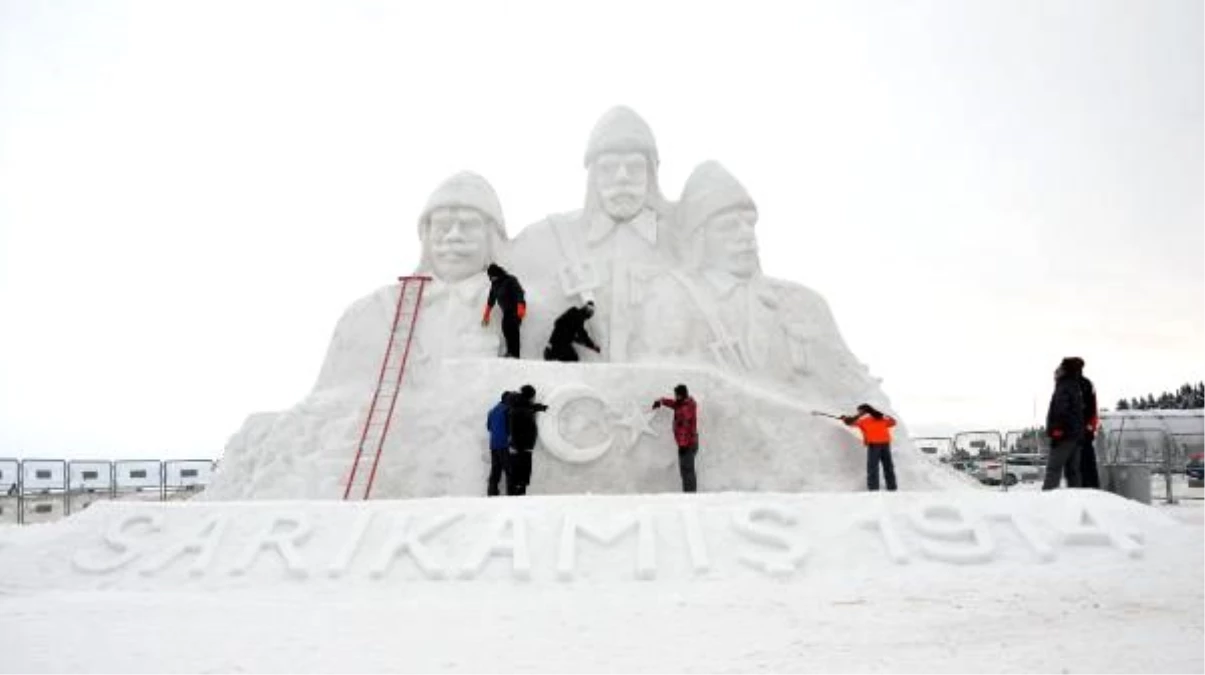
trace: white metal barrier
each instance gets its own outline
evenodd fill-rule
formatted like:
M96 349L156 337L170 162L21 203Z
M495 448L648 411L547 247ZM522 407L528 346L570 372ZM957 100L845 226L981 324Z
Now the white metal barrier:
M113 462L106 460L86 460L0 459L0 525L48 522L82 510L99 500L122 499L157 501L168 499L187 499L204 489L211 481L216 465L215 460L124 460Z

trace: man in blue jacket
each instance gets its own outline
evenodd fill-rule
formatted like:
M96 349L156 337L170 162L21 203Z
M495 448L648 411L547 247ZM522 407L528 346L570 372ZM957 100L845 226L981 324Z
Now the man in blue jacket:
M486 428L489 432L489 439L491 462L487 491L487 496L500 496L499 483L503 475L507 473L508 456L510 444L510 399L514 392L503 392L499 402L488 412Z

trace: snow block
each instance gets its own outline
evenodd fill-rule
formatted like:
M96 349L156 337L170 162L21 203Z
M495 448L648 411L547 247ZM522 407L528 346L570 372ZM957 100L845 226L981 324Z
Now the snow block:
M790 397L711 367L661 364L566 364L504 359L451 359L434 366L423 386L403 389L373 488L373 498L484 495L489 464L486 414L502 393L531 383L551 409L538 415L539 441L534 454L530 494L663 493L681 490L676 449L671 432L672 410L651 410L653 400L670 395L675 384L686 383L699 406L700 448L697 459L699 491L771 491L804 492L859 491L865 488L865 452L859 438L837 421L811 414L832 406ZM279 416L254 416L232 441L212 484L199 499L335 499L341 497L371 393L371 389L335 390L317 394ZM974 488L970 479L919 454L900 427L893 451L900 488L911 491Z

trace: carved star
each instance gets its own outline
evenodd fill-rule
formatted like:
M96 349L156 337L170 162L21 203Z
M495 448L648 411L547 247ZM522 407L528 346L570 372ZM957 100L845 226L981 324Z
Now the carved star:
M630 404L628 413L622 416L616 421L616 425L627 430L625 439L626 443L625 451L634 448L641 437L647 435L655 437L658 433L649 425L654 416L654 411L644 409L634 404Z

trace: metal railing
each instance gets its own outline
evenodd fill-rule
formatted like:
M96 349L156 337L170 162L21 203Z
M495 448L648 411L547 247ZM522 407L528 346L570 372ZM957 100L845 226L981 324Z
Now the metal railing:
M994 431L976 431L960 432L951 437L918 437L912 439L918 450L991 486L998 486L1005 491L1020 484L1035 483L1040 485L1044 481L1049 449L1049 440L1033 431L1011 430L1002 435ZM1162 477L1164 501L1172 505L1182 499L1203 499L1205 495L1195 493L1196 487L1183 476L1189 458L1205 449L1205 432L1174 432L1166 428L1125 428L1124 421L1119 428L1108 430L1097 437L1095 444L1098 463L1103 467L1118 465L1136 465L1148 467L1152 473Z
M94 460L0 459L0 524L29 524L53 521L84 509L100 500L133 500L160 501L186 499L200 492L210 481L217 463L210 459L158 460Z

